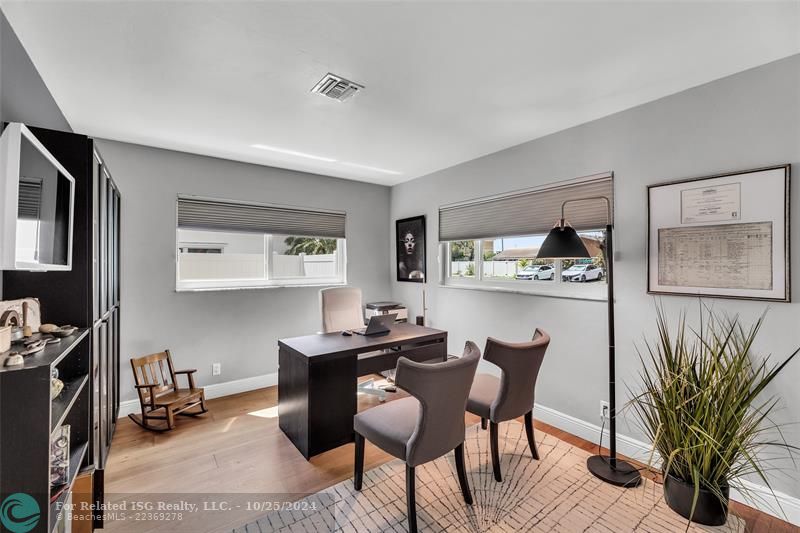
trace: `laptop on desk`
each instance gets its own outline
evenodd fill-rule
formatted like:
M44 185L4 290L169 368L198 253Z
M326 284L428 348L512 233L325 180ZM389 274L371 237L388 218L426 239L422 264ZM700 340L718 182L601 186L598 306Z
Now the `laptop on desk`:
M367 326L363 328L352 330L352 333L359 335L368 336L387 334L391 331L391 325L395 322L397 315L396 313L392 314L376 315L371 317Z

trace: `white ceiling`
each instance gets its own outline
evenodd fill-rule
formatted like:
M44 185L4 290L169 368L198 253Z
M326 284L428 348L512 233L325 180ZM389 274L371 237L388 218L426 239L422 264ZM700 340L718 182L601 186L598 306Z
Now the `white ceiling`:
M2 2L4 12L74 130L89 135L384 184L401 182L777 59L800 52L800 2L765 3L687 2L650 3L486 2L76 2ZM308 92L329 70L363 84L367 88L344 104ZM337 160L332 162L252 148L255 143ZM393 175L350 165L345 162L397 171Z

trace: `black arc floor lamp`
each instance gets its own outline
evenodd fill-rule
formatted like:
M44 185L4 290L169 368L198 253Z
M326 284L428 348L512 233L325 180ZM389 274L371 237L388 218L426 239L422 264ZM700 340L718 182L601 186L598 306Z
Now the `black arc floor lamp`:
M609 199L602 196L566 200L562 203L560 220L547 236L537 255L537 259L591 258L591 256L582 240L574 228L565 221L565 205L571 202L599 200L605 201L607 209L606 232L606 261L608 296L608 347L609 369L609 456L597 455L590 457L587 461L587 468L593 475L606 482L621 487L635 487L641 483L641 477L637 469L629 463L617 458L616 445L615 359L615 342L613 272L613 226L611 216L611 205Z

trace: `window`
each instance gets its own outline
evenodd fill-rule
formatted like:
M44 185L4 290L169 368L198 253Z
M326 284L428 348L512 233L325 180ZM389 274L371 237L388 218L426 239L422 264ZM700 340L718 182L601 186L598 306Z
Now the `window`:
M608 205L602 198L613 200L613 177L609 172L600 175L543 186L538 188L468 201L441 207L439 211L439 235L442 245L443 283L447 286L501 290L593 299L605 299L607 293L604 255L605 227L609 217ZM578 260L537 259L538 250L555 222L561 217L561 208L566 201L565 219L578 231L592 257Z
M475 278L475 241L455 241L449 243L450 261L450 275L456 277Z
M265 287L344 284L346 278L344 226L344 214L332 213L339 221L326 216L330 213L293 208L240 204L228 201L187 198L178 198L176 290L204 290ZM307 231L319 230L322 236L311 236L279 230L292 228Z
M493 288L503 290L594 298L602 298L606 295L603 249L604 231L579 232L593 258L588 259L556 261L536 258L538 250L546 235L537 235L448 242L443 250L448 256L446 263L448 267L446 285L479 288ZM480 250L477 260L475 253L476 248Z

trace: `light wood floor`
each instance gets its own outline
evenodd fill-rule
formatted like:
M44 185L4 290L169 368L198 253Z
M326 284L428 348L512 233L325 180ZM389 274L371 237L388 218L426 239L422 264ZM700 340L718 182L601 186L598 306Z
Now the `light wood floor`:
M146 494L148 498L195 503L202 506L208 494L219 495L217 499L224 500L233 493L239 493L237 501L256 495L270 495L269 499L294 499L315 492L351 477L353 469L353 444L342 446L306 461L279 429L277 417L277 387L273 387L208 401L210 412L197 419L179 417L177 429L167 433L152 433L140 428L128 419L119 420L106 472L106 492L110 502L134 498L131 494ZM107 522L105 529L112 533L132 532L183 531L195 533L230 530L266 513L262 510L241 509L234 512L184 512L181 521L161 520L145 513L135 517L142 520L131 521L131 511L126 512L126 521ZM735 502L732 510L747 521L748 531L755 533L786 533L799 531L794 526ZM537 421L535 427L584 450L596 451L596 445ZM392 458L367 442L365 461L365 469L377 466ZM377 398L361 395L359 399L359 411L378 404ZM479 419L467 414L467 424L477 423Z

